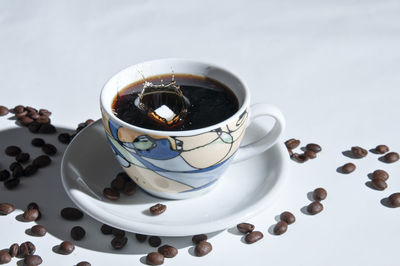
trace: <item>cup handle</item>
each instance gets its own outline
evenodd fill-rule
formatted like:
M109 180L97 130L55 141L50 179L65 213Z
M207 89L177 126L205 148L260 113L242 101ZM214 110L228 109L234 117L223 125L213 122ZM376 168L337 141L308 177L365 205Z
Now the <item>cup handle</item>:
M281 111L276 107L272 105L261 103L250 106L250 116L248 126L256 119L263 116L269 116L275 118L275 123L272 129L262 138L244 146L240 146L234 159L233 162L234 163L246 160L265 151L275 144L281 135L285 127L285 119Z

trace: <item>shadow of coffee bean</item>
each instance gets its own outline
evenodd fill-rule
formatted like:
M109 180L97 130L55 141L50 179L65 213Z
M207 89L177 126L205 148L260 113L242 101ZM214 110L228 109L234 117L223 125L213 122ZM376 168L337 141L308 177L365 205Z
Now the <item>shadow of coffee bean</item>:
M372 149L369 149L369 153L370 152L374 154L381 154L377 152L375 148Z
M342 166L338 167L337 166L336 172L342 174L344 174L342 167Z
M307 210L308 205L305 206L300 209L300 211L304 214L310 216L312 216Z
M389 202L389 199L388 198L385 198L381 199L380 203L384 206L390 208L396 208L392 206L391 205Z
M274 229L276 225L277 224L272 224L274 225L269 226L268 231L268 233L274 236L276 236L274 233Z
M197 257L194 250L195 250L195 246L193 246L189 248L188 251L189 254L195 257Z
M312 201L310 202L314 201L313 196L313 191L311 191L307 193L307 196L308 200Z
M233 227L232 227L228 229L227 228L227 232L228 232L234 235L242 236L244 234L239 231L238 230L236 226L235 226Z

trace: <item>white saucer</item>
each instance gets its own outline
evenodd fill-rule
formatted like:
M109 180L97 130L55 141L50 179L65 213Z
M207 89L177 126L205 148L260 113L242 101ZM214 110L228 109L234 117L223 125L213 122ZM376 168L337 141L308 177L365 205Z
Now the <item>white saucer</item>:
M195 198L183 200L167 200L153 197L139 188L133 196L122 196L118 201L111 201L103 197L102 192L104 188L108 186L117 173L122 170L106 140L105 133L101 121L98 120L78 134L70 144L64 154L61 167L61 174L63 185L67 193L74 203L90 216L106 224L132 232L150 235L167 236L184 236L212 232L225 229L245 221L267 207L281 186L287 167L288 156L285 148L281 142L259 156L249 160L231 165L213 190L204 195ZM167 205L167 210L159 216L150 216L148 209L156 203L162 203Z

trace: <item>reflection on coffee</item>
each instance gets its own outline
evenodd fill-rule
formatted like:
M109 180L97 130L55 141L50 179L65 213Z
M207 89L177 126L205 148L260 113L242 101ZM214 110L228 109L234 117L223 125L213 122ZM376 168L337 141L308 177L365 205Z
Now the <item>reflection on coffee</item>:
M233 115L239 108L239 104L237 98L231 90L223 84L215 80L201 76L185 74L167 74L146 78L145 81L138 81L130 84L120 91L115 97L112 104L112 109L115 115L122 120L130 124L140 127L156 130L174 130L178 131L198 129L216 124L225 120Z

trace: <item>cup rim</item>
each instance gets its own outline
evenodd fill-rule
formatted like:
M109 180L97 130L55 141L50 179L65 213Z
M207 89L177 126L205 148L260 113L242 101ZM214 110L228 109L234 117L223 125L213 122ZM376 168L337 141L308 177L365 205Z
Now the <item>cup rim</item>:
M131 65L120 70L107 80L103 86L100 95L100 102L101 110L107 114L108 118L112 120L116 123L124 127L132 130L150 135L167 136L191 136L214 130L222 127L233 122L249 107L250 97L249 91L245 83L235 74L223 67L213 64L197 60L181 58L163 58L159 59L146 61ZM105 96L105 92L110 81L120 74L122 72L134 67L144 64L157 63L163 61L182 62L194 64L199 64L222 71L225 75L229 75L235 78L245 92L243 102L239 109L232 115L228 118L216 124L198 129L188 130L155 130L136 126L123 121L111 112L111 106L107 106L107 100ZM187 75L192 73L183 73ZM236 97L238 96L234 91Z

